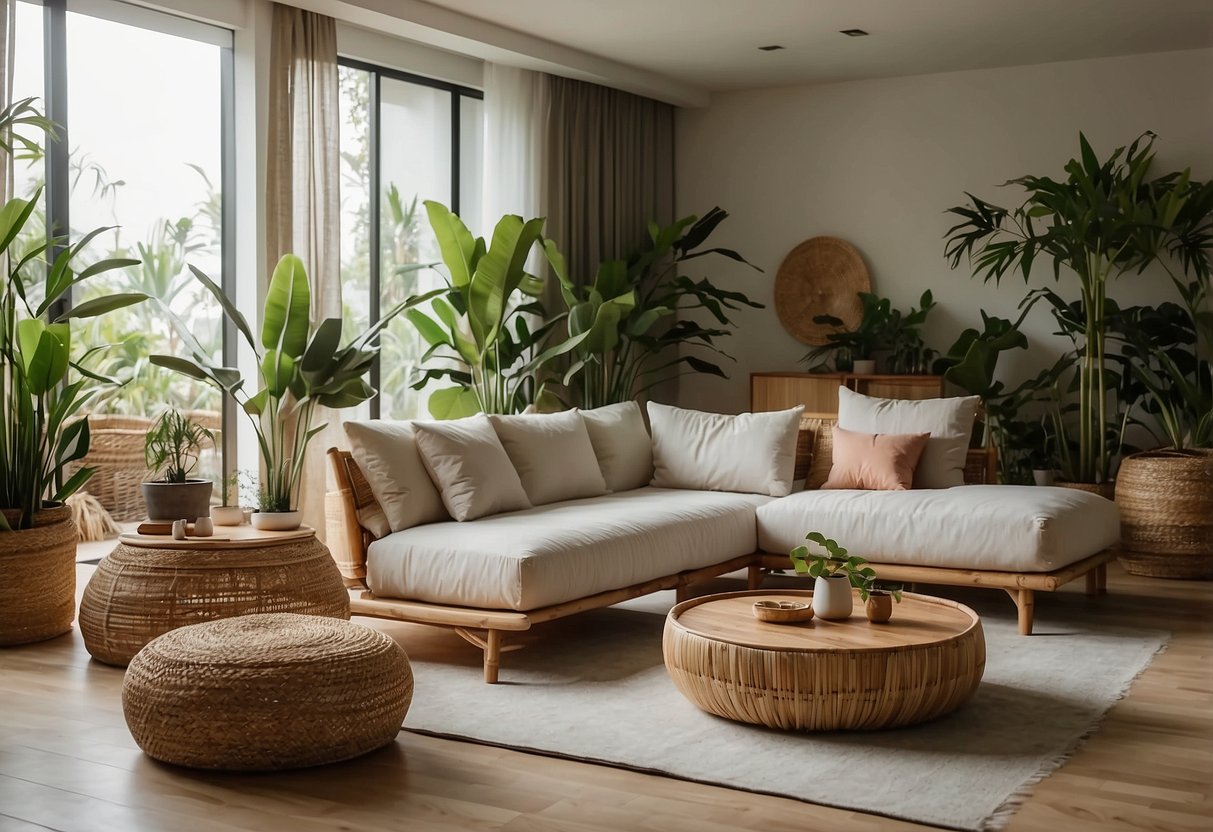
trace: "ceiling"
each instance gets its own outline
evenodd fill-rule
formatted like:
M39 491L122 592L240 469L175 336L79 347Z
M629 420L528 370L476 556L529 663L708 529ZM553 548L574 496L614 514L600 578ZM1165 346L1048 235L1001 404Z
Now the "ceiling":
M429 4L700 89L717 91L931 73L978 68L1029 64L1213 46L1213 0L841 0L425 0ZM871 36L851 39L838 31L851 28L867 29ZM763 53L758 46L781 44L785 50Z

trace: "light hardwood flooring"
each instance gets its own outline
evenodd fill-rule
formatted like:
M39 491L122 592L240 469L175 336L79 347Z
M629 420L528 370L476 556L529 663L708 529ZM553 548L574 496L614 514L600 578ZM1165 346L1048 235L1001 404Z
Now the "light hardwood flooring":
M139 753L126 729L120 707L121 671L91 662L76 631L40 645L0 651L0 832L23 830L284 830L307 832L346 830L570 830L658 830L708 832L730 829L858 831L924 829L914 824L627 771L403 733L394 745L351 763L285 774L241 775L187 772L156 764ZM1073 591L1038 597L1042 618L1053 604L1082 604L1097 619L1173 629L1174 638L1074 759L1042 783L1006 828L1011 832L1078 832L1133 829L1208 832L1213 822L1213 583L1135 579L1112 567L1107 597L1090 600ZM436 639L449 647L453 660L475 664L474 652L451 634L410 625L359 619L390 634L407 647L418 639ZM81 587L92 569L80 566ZM725 582L714 590L741 588Z

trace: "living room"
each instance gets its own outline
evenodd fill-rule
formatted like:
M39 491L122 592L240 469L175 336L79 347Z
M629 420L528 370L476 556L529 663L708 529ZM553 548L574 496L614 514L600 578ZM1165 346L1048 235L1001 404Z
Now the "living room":
M973 3L962 0L520 1L10 0L5 4L3 294L0 466L0 829L700 828L1205 829L1213 812L1213 626L1213 304L1213 6L1200 0Z

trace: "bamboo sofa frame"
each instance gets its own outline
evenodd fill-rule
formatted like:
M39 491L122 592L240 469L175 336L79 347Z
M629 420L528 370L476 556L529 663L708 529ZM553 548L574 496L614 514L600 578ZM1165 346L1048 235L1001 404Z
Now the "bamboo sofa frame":
M505 635L527 631L535 625L664 590L674 589L679 601L689 596L689 586L746 568L748 589L759 589L767 573L784 571L791 566L786 553L755 552L712 565L530 611L476 608L374 596L366 583L366 552L374 537L359 524L358 511L375 505L374 496L349 451L329 447L328 455L338 490L326 494L327 543L351 595L351 614L447 628L483 651L484 681L491 684L498 682L501 654L522 648L522 644L506 644ZM1085 575L1088 596L1106 593L1106 564L1115 557L1114 549L1108 549L1052 572L1028 573L870 563L880 579L912 584L922 583L1003 589L1018 609L1018 628L1020 635L1032 634L1035 591L1053 591ZM836 420L835 414L804 414L797 450L797 478L806 472L812 452L811 432ZM994 480L997 462L992 448L970 449L965 472L966 484L982 484Z

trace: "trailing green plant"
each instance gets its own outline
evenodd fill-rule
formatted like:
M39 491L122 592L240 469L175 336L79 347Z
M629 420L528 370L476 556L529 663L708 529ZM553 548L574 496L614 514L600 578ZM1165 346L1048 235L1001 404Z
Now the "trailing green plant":
M871 360L876 352L889 351L892 372L918 372L926 369L935 358L935 352L928 348L921 334L921 330L935 304L931 291L927 290L921 296L918 308L912 307L906 314L893 307L891 301L873 293L860 292L861 316L855 327L847 330L841 318L830 315L818 315L813 317L813 323L834 327L837 331L827 334L825 343L810 350L803 360L810 364L810 371L850 371L853 360Z
M635 399L661 383L679 375L701 373L728 378L716 357L733 360L716 342L731 335L735 326L731 314L743 308L764 308L743 293L721 289L705 276L697 280L682 273L694 259L710 256L724 257L762 272L733 250L719 247L704 248L711 234L730 215L717 206L702 217L689 216L665 227L649 222L647 244L625 258L602 262L592 282L582 286L569 275L566 263L553 241L544 240L544 249L566 305L571 360L562 380L573 403L588 409ZM705 326L693 319L696 310L705 310L714 323Z
M164 412L151 427L145 437L145 463L154 474L161 474L163 483L185 483L197 465L203 443L209 441L213 444L215 440L214 433L194 422L176 410L171 409ZM226 486L223 493L226 498Z
M69 307L71 292L101 274L140 262L124 258L104 259L78 270L77 258L92 239L107 229L96 229L73 243L65 237L36 237L19 250L14 244L35 212L40 190L30 199L13 198L0 207L0 258L6 265L0 295L0 508L18 510L16 523L0 514L0 531L28 529L45 501L63 501L85 484L95 469L83 466L68 475L72 466L86 455L90 440L88 422L81 414L110 380L84 366L102 347L95 347L74 358L71 321L100 315L141 302L147 298L138 292L102 295ZM37 128L53 139L52 125L25 98L0 111L0 147L10 154L18 147L36 146L36 142L15 132L16 128Z
M852 586L861 590L875 579L876 572L868 565L866 560L857 556L850 556L847 549L843 547L834 540L826 537L820 532L815 531L807 533L804 539L816 545L825 552L814 551L805 545L795 547L788 555L797 574L813 577L831 577L837 575L845 575Z
M997 282L1016 269L1027 282L1037 261L1050 262L1055 280L1060 280L1063 265L1077 276L1082 333L1076 350L1078 362L1073 395L1077 398L1075 447L1071 456L1073 479L1084 482L1108 481L1118 448L1108 441L1118 433L1112 389L1107 371L1107 284L1114 278L1158 264L1179 284L1167 261L1168 256L1179 262L1182 272L1207 282L1210 271L1209 250L1213 241L1213 184L1192 181L1189 169L1149 179L1155 134L1145 133L1126 148L1118 148L1101 162L1084 135L1079 134L1080 157L1066 163L1064 180L1029 175L1006 182L1027 192L1024 201L1014 209L1003 208L967 193L969 203L948 210L962 220L948 230L945 254L954 269L967 257L977 276Z
M269 513L296 509L304 458L311 441L326 425L313 425L316 408L342 409L357 406L376 394L365 378L379 351L377 336L391 320L438 293L412 297L385 312L375 324L343 344L343 324L341 318L328 318L313 326L310 316L311 294L305 266L298 256L286 253L276 265L265 296L260 339L256 339L248 322L218 285L197 268L189 266L198 281L210 292L258 359L258 388L250 394L239 369L216 364L183 322L174 317L174 322L192 357L153 355L152 363L211 384L239 404L254 428L264 469L261 482L261 510Z
M497 223L490 242L474 237L460 218L438 202L424 202L447 271L448 288L432 299L432 314L410 308L407 317L430 347L422 358L424 365L412 387L419 390L434 380L447 380L454 385L434 391L429 398L429 410L436 419L453 419L477 413L511 414L520 412L542 397L546 385L539 373L557 357L576 348L584 337L573 337L545 348L546 342L565 316L549 318L537 298L542 291L542 281L525 271L526 260L541 237L544 218L527 219L507 214Z

